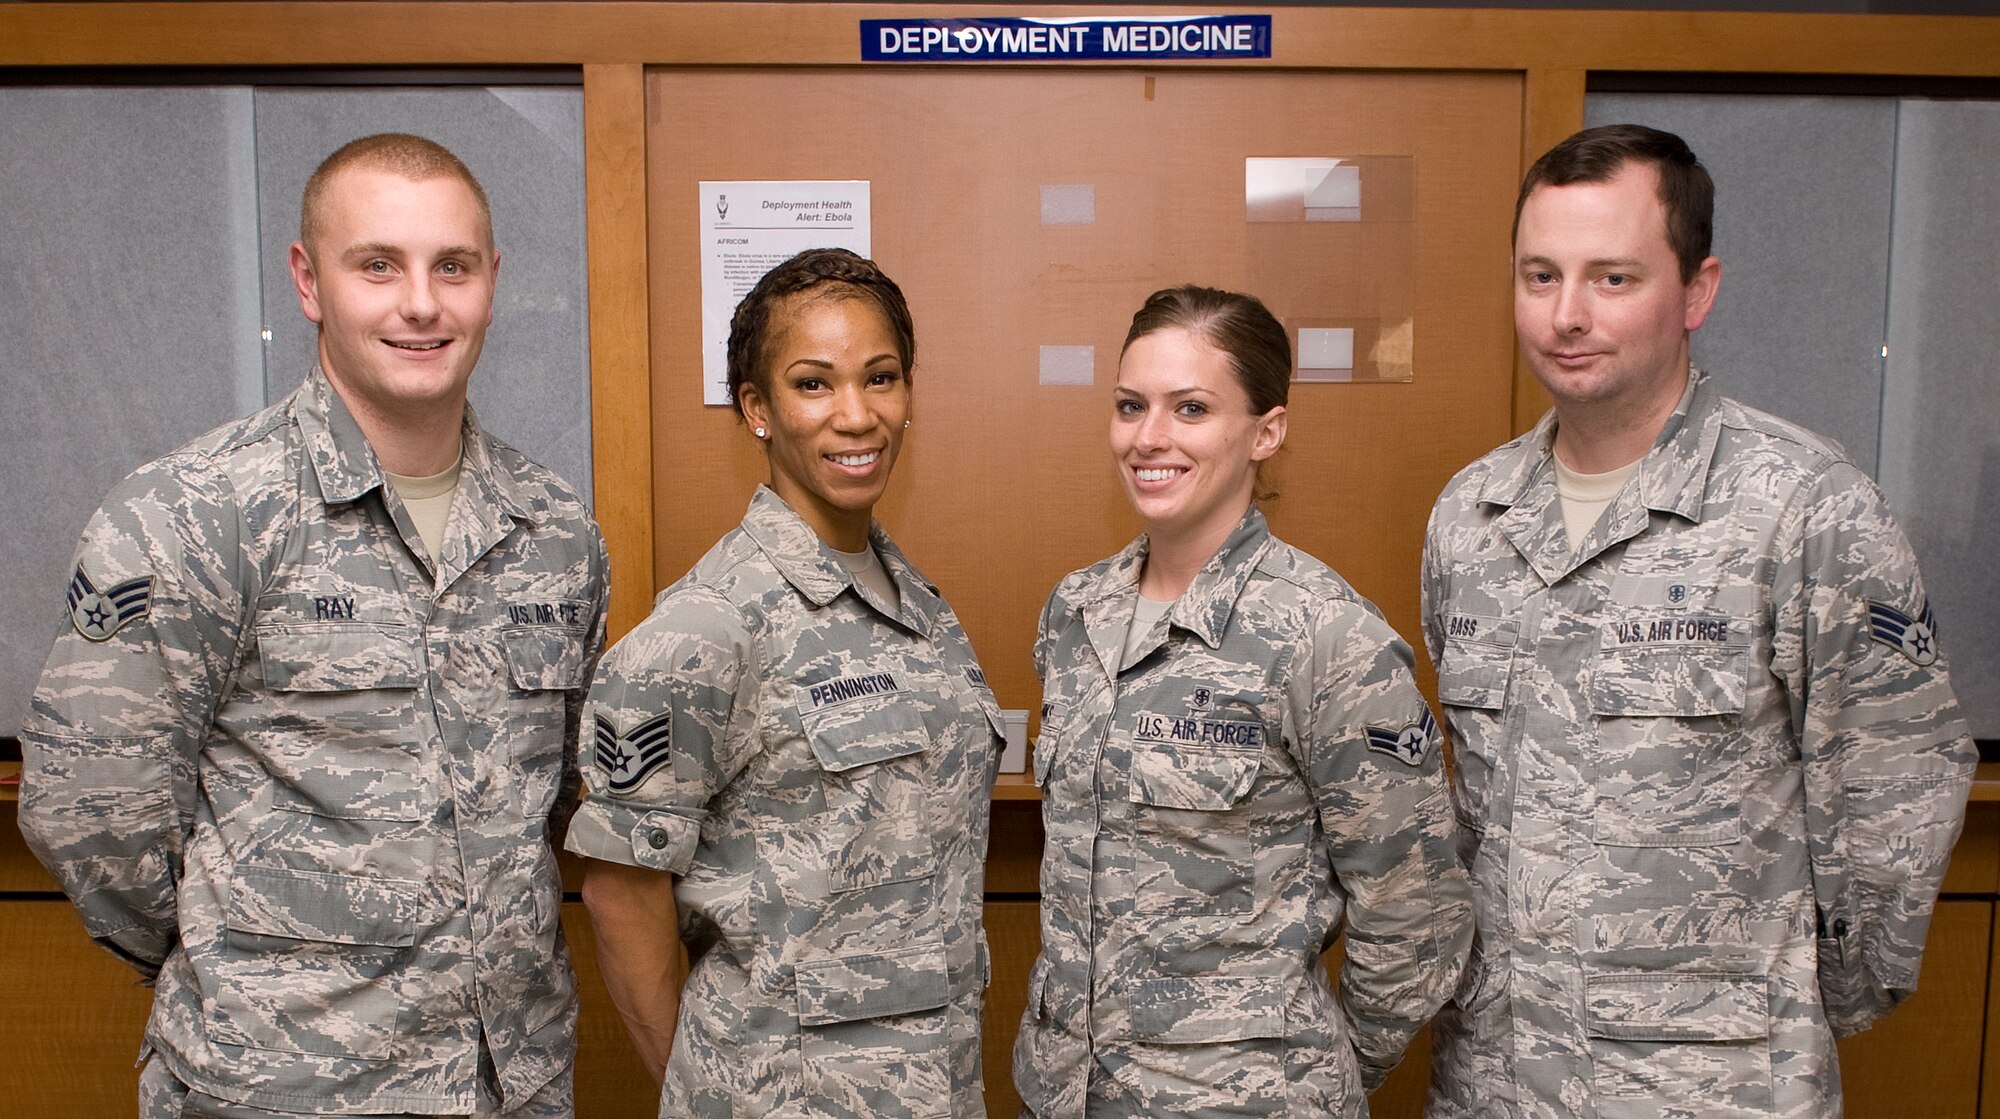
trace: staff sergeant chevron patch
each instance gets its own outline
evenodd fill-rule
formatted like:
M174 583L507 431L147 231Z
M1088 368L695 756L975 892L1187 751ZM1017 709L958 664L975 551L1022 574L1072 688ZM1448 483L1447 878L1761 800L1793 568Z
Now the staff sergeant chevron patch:
M627 793L638 787L653 771L669 760L671 753L671 713L644 721L625 734L620 734L611 722L601 715L595 716L595 755L598 765L609 775L609 792L617 794Z
M103 591L98 590L79 562L67 593L67 604L73 624L79 634L94 642L105 642L127 623L145 615L149 612L153 576L143 576L121 582Z

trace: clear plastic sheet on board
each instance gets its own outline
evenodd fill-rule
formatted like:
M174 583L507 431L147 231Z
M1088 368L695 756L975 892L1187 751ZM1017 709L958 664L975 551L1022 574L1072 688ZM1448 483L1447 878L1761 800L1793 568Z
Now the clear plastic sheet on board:
M1305 382L1409 382L1414 375L1415 160L1409 156L1330 156L1322 157L1250 157L1244 162L1248 288L1261 297L1293 336L1295 380Z

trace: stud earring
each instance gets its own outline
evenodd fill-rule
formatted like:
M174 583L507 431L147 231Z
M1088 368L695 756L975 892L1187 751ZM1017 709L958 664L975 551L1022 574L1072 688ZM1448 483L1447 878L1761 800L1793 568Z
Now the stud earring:
M907 429L911 426L911 422L908 418L903 425L904 428Z
M765 428L761 426L754 428L754 435L761 440L767 437L767 433Z

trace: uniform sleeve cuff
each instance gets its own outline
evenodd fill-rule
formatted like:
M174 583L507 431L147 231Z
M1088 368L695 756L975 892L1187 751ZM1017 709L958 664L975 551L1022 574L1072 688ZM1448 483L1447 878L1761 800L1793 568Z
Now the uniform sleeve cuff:
M565 849L585 857L665 871L683 876L691 866L705 812L608 803L594 798L586 800L571 819Z

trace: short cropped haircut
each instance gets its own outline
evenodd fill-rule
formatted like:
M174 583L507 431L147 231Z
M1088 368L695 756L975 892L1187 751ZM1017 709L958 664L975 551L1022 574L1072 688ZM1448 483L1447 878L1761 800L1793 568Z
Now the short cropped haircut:
M303 195L300 223L300 239L310 251L318 234L325 197L332 181L341 172L350 168L383 171L417 182L444 177L454 178L464 183L475 197L489 244L493 241L490 206L484 189L460 159L440 144L420 136L398 133L385 133L363 137L347 143L325 159L308 179Z
M1615 124L1586 129L1573 135L1542 155L1526 173L1517 199L1513 236L1518 239L1521 212L1531 192L1541 186L1561 186L1577 183L1601 183L1612 179L1629 163L1652 165L1658 174L1660 199L1666 212L1667 237L1679 263L1682 283L1689 283L1711 251L1714 191L1712 178L1682 138L1672 133L1636 124Z
M734 312L726 351L727 385L740 420L744 414L739 387L748 382L768 401L771 397L770 370L766 368L773 333L784 325L775 314L795 296L835 299L861 299L877 307L894 335L905 378L912 378L915 350L913 319L901 289L872 261L846 249L822 248L803 251L767 272L740 302Z

